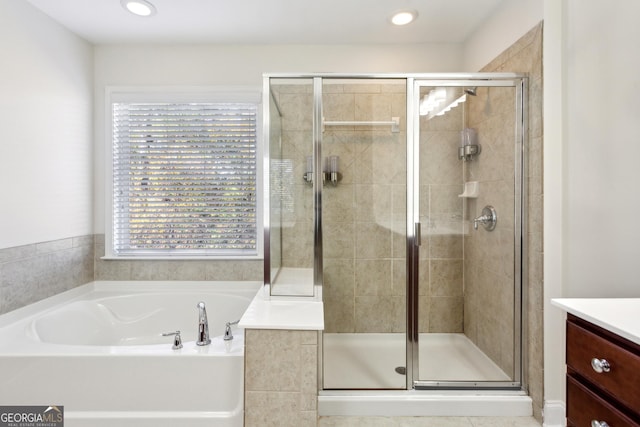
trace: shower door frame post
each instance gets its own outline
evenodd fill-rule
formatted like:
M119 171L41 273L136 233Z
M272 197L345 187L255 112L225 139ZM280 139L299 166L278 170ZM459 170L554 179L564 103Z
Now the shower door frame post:
M415 78L407 78L406 87L406 170L407 174L406 181L406 210L407 214L406 229L406 276L407 280L406 317L406 390L413 390L415 381L418 377L419 370L418 325L418 284L419 246L421 238L420 234L419 211L419 154L419 146L416 142L415 136L419 131L419 119L416 120L418 110L414 99L419 97L419 89L415 84ZM417 87L418 97L414 95Z
M263 102L263 113L262 122L264 139L263 148L263 202L265 207L263 210L263 254L264 258L263 263L263 286L270 289L271 281L271 246L270 239L272 231L270 222L271 220L271 214L270 210L271 204L271 179L270 175L271 171L270 158L271 158L270 141L270 101L269 96L273 96L271 89L271 80L269 76L263 76Z
M323 252L322 229L322 197L324 174L323 175L322 152L322 132L323 112L322 95L323 77L313 77L313 118L312 122L313 134L313 159L314 163L313 180L313 186L314 200L313 204L314 212L314 258L313 277L314 291L323 285Z
M527 308L528 297L526 292L528 280L528 215L527 211L528 201L527 181L528 173L527 138L529 133L528 122L528 77L523 76L516 83L516 118L520 121L516 122L515 136L516 140L514 165L515 211L520 213L519 223L517 215L514 219L515 228L514 245L514 281L521 284L521 292L515 294L516 299L514 303L517 310L516 315L520 316L521 328L514 328L514 342L520 342L520 357L514 357L514 371L520 374L520 381L523 388L527 387L523 370L528 364L528 340L524 339L523 330L528 320L526 306Z

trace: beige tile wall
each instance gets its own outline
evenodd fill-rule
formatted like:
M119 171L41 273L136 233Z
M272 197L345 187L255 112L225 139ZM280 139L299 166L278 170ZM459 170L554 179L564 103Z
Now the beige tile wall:
M465 164L466 181L479 181L480 193L478 199L467 199L467 212L469 220L480 215L484 206L489 205L494 207L499 218L495 230L488 232L480 225L476 231L471 227L464 240L465 264L465 334L506 373L512 378L514 374L514 334L504 332L514 330L514 218L514 152L515 88L485 87L478 88L476 97L470 97L467 104L469 115L468 126L476 129L482 150L476 159Z
M313 150L312 118L313 108L312 86L310 80L305 80L302 84L282 86L274 86L274 94L282 113L281 136L282 140L281 159L292 164L292 182L288 182L288 191L292 191L293 201L290 210L283 215L283 221L281 225L281 263L282 267L301 268L313 268L314 230L313 201L313 190L311 185L306 183L302 178L306 170L306 157L312 154Z
M422 225L422 245L420 253L419 302L419 332L463 333L463 202L458 196L463 190L462 162L458 159L457 150L460 130L463 122L463 107L453 109L443 116L437 116L427 120L426 116L420 116L420 221ZM423 95L433 88L423 88Z
M268 330L258 330L250 329L245 331L245 427L315 427L317 423L318 331Z
M326 155L338 154L342 162L343 181L336 187L326 187L323 196L324 290L326 332L404 332L406 327L406 131L406 97L404 84L363 84L359 85L325 85L323 103L325 120L386 120L399 116L402 124L400 133L392 133L390 129L356 126L349 128L326 128L323 136L323 145ZM422 161L428 171L421 178L422 220L428 227L423 228L424 248L421 261L420 308L421 332L462 332L462 267L461 204L457 196L461 191L462 171L454 151L446 150L455 146L461 118L459 112L450 117L433 120L430 129L424 130L425 152Z
M387 120L398 115L402 124L401 132L393 133L387 128L357 126L343 127L326 127L323 136L323 156L339 155L343 180L336 186L325 185L323 193L324 297L326 332L404 332L406 325L406 247L406 132L404 128L406 103L405 84L325 84L323 88L323 109L325 120ZM421 253L420 328L421 332L463 332L462 201L456 196L462 192L463 170L455 152L463 113L458 109L445 116L422 122L422 146L421 205L424 248ZM280 85L274 92L283 114L283 157L294 163L295 177L303 177L306 156L311 153L311 122L312 88L308 85ZM312 267L312 188L300 180L295 182L295 222L285 225L283 233L283 265L291 267Z
M270 104L269 135L270 171L270 201L269 248L272 277L282 265L282 223L288 221L294 207L293 200L292 182L294 177L292 164L283 159L281 150L282 140L282 132L280 114L272 96L269 100Z
M525 273L527 281L524 293L527 314L524 333L525 347L528 365L525 377L534 405L534 415L540 422L542 418L543 396L543 325L542 321L543 299L542 289L543 265L542 241L543 237L543 204L542 181L543 177L542 160L542 132L543 128L542 111L542 52L543 24L540 23L480 71L503 71L528 73L529 78L528 121L529 127L527 152L528 162L526 166L528 199L525 209L527 213L527 247L528 257L526 261L527 269ZM510 297L509 292L501 290L494 294L494 304ZM503 308L507 302L501 302Z
M342 180L337 186L325 185L323 193L323 219L325 330L329 332L399 332L405 329L405 293L404 288L405 266L405 162L405 129L393 134L388 127L353 126L343 127L327 127L323 134L323 156L339 155ZM305 157L311 154L311 116L312 92L310 86L298 85L278 86L274 92L283 113L283 155L294 163L296 181L296 224L286 224L291 233L283 232L283 265L290 267L311 267L313 218L312 203L312 188L300 180L304 171ZM404 124L406 99L404 84L324 84L323 108L325 120L388 120L397 115Z

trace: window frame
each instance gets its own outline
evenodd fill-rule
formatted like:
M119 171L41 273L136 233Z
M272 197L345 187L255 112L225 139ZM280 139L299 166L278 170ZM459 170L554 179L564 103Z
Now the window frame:
M108 86L105 90L105 212L105 254L101 259L126 260L263 260L264 240L264 232L263 211L264 207L263 174L263 120L262 95L259 88L247 87L190 87L150 87L124 87ZM181 254L177 251L172 253L150 252L135 254L119 254L114 251L114 238L113 155L113 104L120 102L177 102L223 102L254 103L256 107L256 244L255 251L238 250L235 254L233 248L226 253L194 254Z

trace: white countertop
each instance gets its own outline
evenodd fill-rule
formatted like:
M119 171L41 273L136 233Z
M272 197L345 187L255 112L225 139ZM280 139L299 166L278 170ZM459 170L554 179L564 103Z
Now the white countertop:
M574 315L610 331L635 343L640 345L640 298L560 298L551 300L552 304Z
M239 327L249 329L307 330L324 330L324 316L321 296L309 297L291 297L269 296L269 287L264 287L258 291L239 323Z

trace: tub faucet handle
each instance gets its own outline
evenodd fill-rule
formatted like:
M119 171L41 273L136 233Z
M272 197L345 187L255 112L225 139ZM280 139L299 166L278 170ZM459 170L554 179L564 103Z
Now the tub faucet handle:
M238 321L231 322L227 322L225 326L225 331L223 339L226 341L232 340L234 338L232 333L231 326L234 325L238 324L240 320L236 320Z
M182 348L183 346L181 338L180 331L178 330L179 331L171 332L167 332L162 334L162 336L174 336L173 344L172 349L175 350Z

